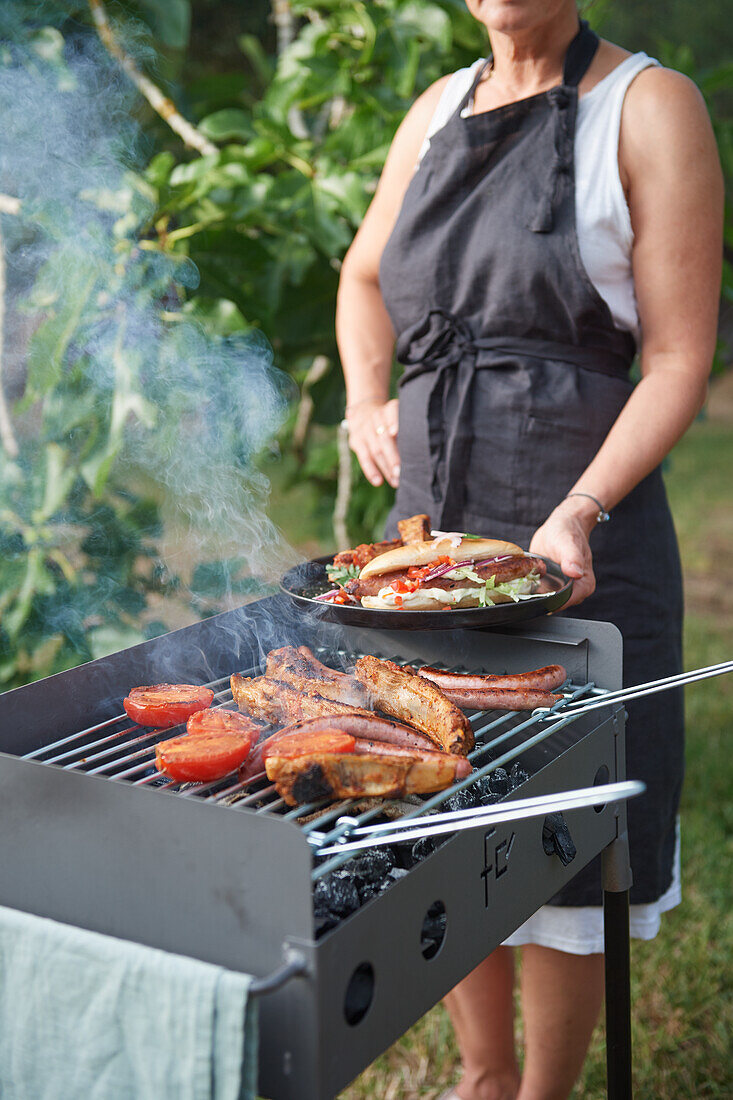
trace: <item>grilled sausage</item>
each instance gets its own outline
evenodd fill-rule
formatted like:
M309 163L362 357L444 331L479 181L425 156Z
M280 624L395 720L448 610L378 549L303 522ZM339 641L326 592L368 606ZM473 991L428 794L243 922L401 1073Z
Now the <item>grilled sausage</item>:
M542 707L550 707L563 699L564 695L529 689L521 690L477 688L442 688L443 694L460 709L527 711Z
M295 722L272 736L276 738L283 734L310 733L320 730L339 729L355 737L377 742L383 742L407 749L427 751L435 751L435 744L429 737L416 731L405 725L373 715L361 715L337 714Z
M514 691L533 689L543 691L550 691L564 683L567 678L567 673L563 665L549 665L539 669L517 674L494 675L490 674L484 675L454 673L427 666L417 670L419 675L431 681L444 690L456 688L462 689L508 689Z

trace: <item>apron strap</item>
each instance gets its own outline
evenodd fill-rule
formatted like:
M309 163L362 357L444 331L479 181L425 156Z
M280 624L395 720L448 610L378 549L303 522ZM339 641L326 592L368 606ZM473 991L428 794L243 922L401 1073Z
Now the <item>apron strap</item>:
M554 133L555 155L549 166L547 180L543 188L537 208L526 225L532 232L541 233L551 232L554 227L554 211L560 190L561 180L564 175L572 176L574 169L574 141L578 96L577 85L585 74L598 48L599 39L585 21L581 20L578 32L571 42L566 53L563 70L563 83L547 92L547 99L552 109L551 123Z
M563 70L563 85L567 87L576 87L587 71L594 57L599 45L599 38L590 28L586 20L580 20L580 26L578 32L570 44L566 53Z
M460 116L466 107L473 102L477 88L483 79L485 74L493 65L493 55L489 55L480 67L470 87L459 104L455 114Z

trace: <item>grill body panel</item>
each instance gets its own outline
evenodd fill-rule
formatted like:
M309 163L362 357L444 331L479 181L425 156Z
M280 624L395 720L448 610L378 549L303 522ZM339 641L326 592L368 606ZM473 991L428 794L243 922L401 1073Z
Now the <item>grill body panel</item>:
M621 639L610 625L568 619L546 620L501 633L342 630L294 620L286 605L277 600L260 602L4 695L0 718L0 791L5 839L0 848L0 903L261 976L278 967L288 944L300 948L309 962L309 973L261 999L260 1091L278 1100L328 1100L625 828L624 807L574 810L565 815L579 854L567 868L543 851L541 818L460 833L316 942L312 914L311 850L299 825L276 814L208 802L18 757L119 713L121 699L134 684L215 679L258 663L265 651L282 644L311 644L491 671L515 671L560 661L575 681L614 689L621 684ZM610 707L574 722L519 757L531 774L514 798L590 785L604 764L610 781L624 778L622 709ZM353 972L367 963L373 973L372 1000L359 1022L347 1023L344 998ZM445 940L433 958L423 958L420 934L426 910L436 901L444 903L447 919Z

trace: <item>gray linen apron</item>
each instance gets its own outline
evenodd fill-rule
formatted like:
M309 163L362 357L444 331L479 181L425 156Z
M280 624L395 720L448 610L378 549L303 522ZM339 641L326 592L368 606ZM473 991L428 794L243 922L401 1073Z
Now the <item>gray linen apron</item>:
M599 449L633 388L628 376L635 349L632 334L619 330L581 263L575 223L574 144L578 84L597 49L598 39L584 22L568 49L561 86L491 111L462 116L484 71L443 129L436 133L407 191L380 266L380 287L397 336L396 355L405 368L400 384L399 417L400 482L387 533L394 535L397 519L426 511L436 527L510 539L527 548L535 531L568 492ZM675 673L681 668L682 591L678 549L661 475L657 468L614 509L611 522L598 527L592 537L597 593L568 614L616 623L624 638L624 680L628 685ZM628 776L646 781L647 794L629 803L629 827L634 881L632 903L656 901L671 884L676 818L683 776L683 713L681 692L670 692L628 704L627 758ZM601 904L599 860L580 872L552 902L576 906Z

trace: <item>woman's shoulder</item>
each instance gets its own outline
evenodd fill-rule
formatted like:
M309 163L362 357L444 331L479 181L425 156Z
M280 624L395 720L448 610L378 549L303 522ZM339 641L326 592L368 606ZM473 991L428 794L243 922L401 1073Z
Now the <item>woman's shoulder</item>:
M692 155L701 143L709 147L712 136L712 128L704 99L697 85L685 75L675 70L655 64L644 68L635 76L626 93L621 121L619 148L620 161L628 167L633 167L634 163L653 165L656 158L675 149Z

